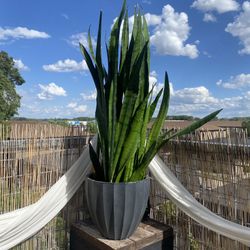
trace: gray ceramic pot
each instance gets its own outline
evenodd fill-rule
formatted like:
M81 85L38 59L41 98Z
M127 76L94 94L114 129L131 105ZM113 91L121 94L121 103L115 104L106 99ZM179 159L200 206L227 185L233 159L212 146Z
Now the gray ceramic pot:
M96 225L100 232L105 238L117 240L126 239L132 235L138 226L144 214L146 208L149 195L150 183L150 179L148 178L138 182L122 183L113 183L96 181L88 177L85 183L87 203L92 220Z

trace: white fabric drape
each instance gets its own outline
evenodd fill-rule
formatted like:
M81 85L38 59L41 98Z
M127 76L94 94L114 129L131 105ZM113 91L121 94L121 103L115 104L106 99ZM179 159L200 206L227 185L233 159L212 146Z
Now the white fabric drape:
M87 147L75 163L71 167L36 203L21 209L15 210L15 211L0 215L0 250L6 250L14 246L29 238L40 230L57 215L60 211L67 203L78 189L91 169L92 164L89 155L89 148ZM96 136L92 141L94 147L96 144Z
M88 149L87 147L79 158L71 167L43 196L38 202L24 208L0 215L0 249L5 250L11 248L32 236L40 230L51 220L55 217L71 198L80 186L91 168L91 162ZM170 199L184 212L199 223L208 228L220 234L243 243L250 246L250 228L244 227L238 224L226 220L218 216L200 204L182 185L159 157L157 155L151 162L149 167L152 174L167 193ZM94 146L96 142L96 136L93 142Z
M178 180L157 154L149 165L150 171L154 178L168 194L168 196L178 207L180 209L193 219L205 227L209 229L227 237L238 241L250 247L250 228L234 223L223 218L213 213L197 201Z

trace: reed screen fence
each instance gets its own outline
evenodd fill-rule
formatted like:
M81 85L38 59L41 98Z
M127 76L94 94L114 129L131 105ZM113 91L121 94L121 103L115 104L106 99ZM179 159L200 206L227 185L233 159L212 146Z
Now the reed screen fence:
M78 158L86 145L89 135L83 127L66 127L45 123L12 123L0 125L0 214L20 208L31 204L35 202L57 181ZM68 205L61 211L57 217L38 233L30 239L13 249L28 250L44 250L69 249L69 231L71 223L84 218L83 199L83 191L81 187L77 194L73 197Z
M193 195L197 200L216 214L226 219L240 224L246 226L250 227L250 160L249 156L250 152L246 130L233 128L217 131L199 131L181 140L174 140L170 144L163 147L160 153L166 164L174 173L181 182ZM246 250L250 248L238 242L229 239L207 229L187 216L174 205L166 196L163 190L153 180L151 192L151 216L155 219L173 226L175 231L175 249L185 250L191 249L195 250L202 249Z
M246 226L250 226L250 155L247 135L243 129L225 129L218 131L199 131L179 140L175 140L162 148L160 154L167 165L174 173L181 182L194 196L201 203L215 213L227 219ZM80 155L91 136L83 127L65 127L44 123L13 123L8 125L0 125L0 214L20 208L35 202L61 177ZM206 249L245 250L249 248L237 242L221 236L207 229L191 219L179 210L167 197L164 191L152 179L150 200L151 210L151 217L174 227L175 233L175 249ZM27 241L14 248L23 250L68 249L69 247L69 231L71 223L88 218L88 215L84 198L84 187L82 186L65 208L61 211L59 215L37 234Z

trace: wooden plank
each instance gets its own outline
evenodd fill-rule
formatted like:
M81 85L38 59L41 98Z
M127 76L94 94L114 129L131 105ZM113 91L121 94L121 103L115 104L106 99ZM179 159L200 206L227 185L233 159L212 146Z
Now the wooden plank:
M143 248L146 244L151 244L149 243L155 242L156 236L154 232L152 232L145 230L142 226L141 228L141 223L140 225L135 232L129 239L134 242L135 245L135 249L139 249Z
M157 240L162 240L173 235L173 229L171 227L167 227L165 224L157 222L158 221L152 220L148 220L147 223L142 223L144 227L147 231L154 232Z
M105 239L99 232L92 224L88 222L75 224L71 228L71 250L77 250L90 248L94 250L130 250L147 249L151 249L151 246L158 246L152 249L162 249L159 243L167 240L169 241L173 241L173 229L163 224L150 220L148 221L141 223L133 235L129 239L121 240L113 240Z
M117 249L121 250L130 249L134 249L134 242L129 239L122 240L118 241L114 240L110 240L103 237L99 232L92 224L82 223L80 224L74 224L72 227L73 230L78 232L82 238L84 238L86 241L91 242L92 245L98 249L109 250ZM126 248L126 247L130 247L131 248Z

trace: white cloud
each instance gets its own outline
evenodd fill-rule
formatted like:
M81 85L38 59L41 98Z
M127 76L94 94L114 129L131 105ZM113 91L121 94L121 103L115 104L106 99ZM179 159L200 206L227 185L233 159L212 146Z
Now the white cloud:
M57 106L52 106L54 107L48 107L43 109L42 112L48 115L50 115L54 113L55 114L57 114L62 111L62 108Z
M67 20L69 20L69 16L67 14L63 13L60 15Z
M72 102L68 104L67 107L68 108L73 108L77 107L77 103L76 102Z
M236 18L234 22L228 24L225 30L227 32L231 33L232 36L237 37L239 38L244 47L243 49L238 52L241 54L250 54L250 3L249 1L245 1L242 6L242 11L238 17Z
M191 6L192 7L205 12L210 11L215 11L219 13L223 13L231 11L237 11L239 8L239 4L234 0L195 0Z
M97 92L95 91L94 91L89 94L83 93L79 94L84 98L82 99L89 101L96 100L97 94Z
M160 90L164 88L164 83L159 83L157 78L157 74L156 71L152 70L154 71L150 72L149 79L149 89L151 90L154 85L153 94L153 96L156 96L159 92ZM174 89L173 91L173 86L171 82L170 83L170 93L172 96Z
M157 77L158 75L156 71L154 70L150 72L150 76L152 76Z
M151 3L151 1L147 0L142 0L142 4L143 3L150 5Z
M223 111L221 115L223 117L244 116L248 116L250 109L250 91L246 92L239 96L237 96L222 98L221 99L216 97L204 86L198 86L200 87L187 88L175 90L170 100L170 110L169 114L172 115L184 114L196 116L204 116L216 110L223 108Z
M180 90L174 91L173 95L172 96L174 102L184 102L187 104L208 104L206 105L218 103L218 101L216 98L212 97L209 91L206 87L202 86L198 86L200 87L190 88L185 88Z
M14 61L14 65L18 70L23 71L28 71L29 70L28 66L24 65L24 64L21 59L13 59Z
M160 90L164 87L164 84L162 83L158 83L157 76L156 72L155 71L151 71L153 72L150 72L149 81L149 89L151 90L154 85L153 94L153 96L156 96Z
M83 113L87 110L87 106L85 105L80 105L76 107L75 106L74 111L77 113Z
M203 55L209 58L213 58L212 57L207 51L203 51Z
M246 87L250 87L250 74L245 74L243 73L236 76L231 76L229 80L230 81L224 82L221 80L219 80L216 84L225 88L232 89L240 89Z
M147 13L146 15L145 13L145 18L147 22L147 24L153 26L155 25L159 25L161 22L161 16L153 14Z
M155 71L151 71L153 72L150 72L149 79L149 88L152 89L153 85L155 85L157 82L157 75Z
M206 22L216 22L217 20L215 16L211 13L205 13L204 16L203 21Z
M148 13L145 14L145 18L147 22L148 26L152 26L154 27L150 37L151 45L155 47L157 53L163 55L183 56L187 56L193 59L197 57L199 53L196 44L186 44L186 42L189 37L190 27L188 23L188 17L186 13L182 12L181 13L175 12L174 8L170 4L163 7L161 16L159 15ZM129 30L130 32L129 37L131 37L134 20L134 15L129 18ZM115 18L111 27L112 28L117 18ZM121 31L123 27L123 23L121 24ZM120 41L121 39L121 32L120 34Z
M70 111L68 113L72 115L73 114L83 113L86 112L88 107L86 106L88 105L85 105L81 104L79 106L77 102L76 102L73 102L69 103L66 107L70 109Z
M211 111L218 109L221 107L218 99L212 96L208 89L207 88L203 86L199 86L199 87L190 88L186 88L177 90L173 90L173 92L170 101L171 102L170 107L170 113L173 114L179 114L198 115L202 114L202 115L206 114Z
M149 25L154 26L153 32L150 38L151 44L155 47L158 54L166 55L183 56L187 56L193 59L197 57L199 53L196 45L187 43L186 42L189 37L190 33L190 27L188 21L188 17L186 13L182 12L181 13L175 12L174 8L170 5L163 6L162 14L157 16L158 15L153 15L149 13L146 14L145 17Z
M250 101L250 91L247 91L244 97L248 100Z
M79 33L71 35L71 36L68 42L75 47L79 48L79 43L81 43L84 47L88 48L88 35L85 31L84 33ZM94 48L96 45L96 41L92 36L91 39L92 37L92 42Z
M55 72L66 72L81 71L88 70L87 64L86 64L85 60L80 61L82 62L77 62L74 60L70 59L66 59L64 60L60 60L55 63L56 64L43 65L43 69L46 71Z
M36 104L37 105L31 104L33 105L28 105L24 103L22 103L20 108L18 112L19 114L21 113L25 113L25 111L30 115L34 114L35 113L42 113L40 112L45 113L43 112L42 112L41 108L38 108L40 107ZM25 117L27 115L26 113Z
M44 38L48 38L51 36L47 34L47 33L31 29L29 29L25 27L8 28L4 28L0 27L0 40L19 39L29 39Z
M134 20L134 16L132 16L128 18L129 34L129 39L131 39L133 26ZM124 21L122 21L120 30L119 39L119 43L121 44L122 37L122 33ZM113 18L113 22L111 26L110 27L111 31L113 27L113 26L115 23L118 17L117 16L114 20Z
M186 88L177 90L173 90L170 101L170 110L169 114L173 115L174 114L178 115L183 114L191 115L196 116L202 116L206 115L210 112L214 111L221 108L225 107L224 101L214 97L210 92L205 86L198 86L200 87Z
M89 116L93 117L95 110L95 105L86 106L84 103L77 103L77 101L73 100L71 102L67 102L67 97L60 101L66 101L60 105L53 105L53 102L49 102L42 99L37 98L37 89L35 86L26 90L19 86L17 87L18 94L22 96L21 101L21 106L18 111L20 116L32 118L73 118L84 112L84 116Z
M41 90L41 92L37 95L39 99L44 100L49 100L53 99L53 96L65 96L67 95L65 90L60 86L59 86L52 82L47 85L39 84L39 86Z
M223 108L222 117L244 116L248 116L250 112L250 91L246 91L242 94L237 96L222 98L218 98L211 93L205 86L196 87L171 90L170 107L169 115L179 115L183 114L197 116L204 116L213 111ZM26 93L20 88L18 88L18 93L22 95L21 104L19 111L20 116L41 118L56 117L75 117L82 113L87 116L94 116L95 106L91 104L87 106L83 103L78 103L74 101L64 105L51 106L51 104L35 98L34 89L30 90Z
M20 116L23 116L29 118L47 118L51 117L55 118L56 117L65 117L65 112L63 112L63 108L60 106L49 106L46 107L42 106L41 108L41 103L35 103L31 105L27 105L23 103L22 102L19 112Z

